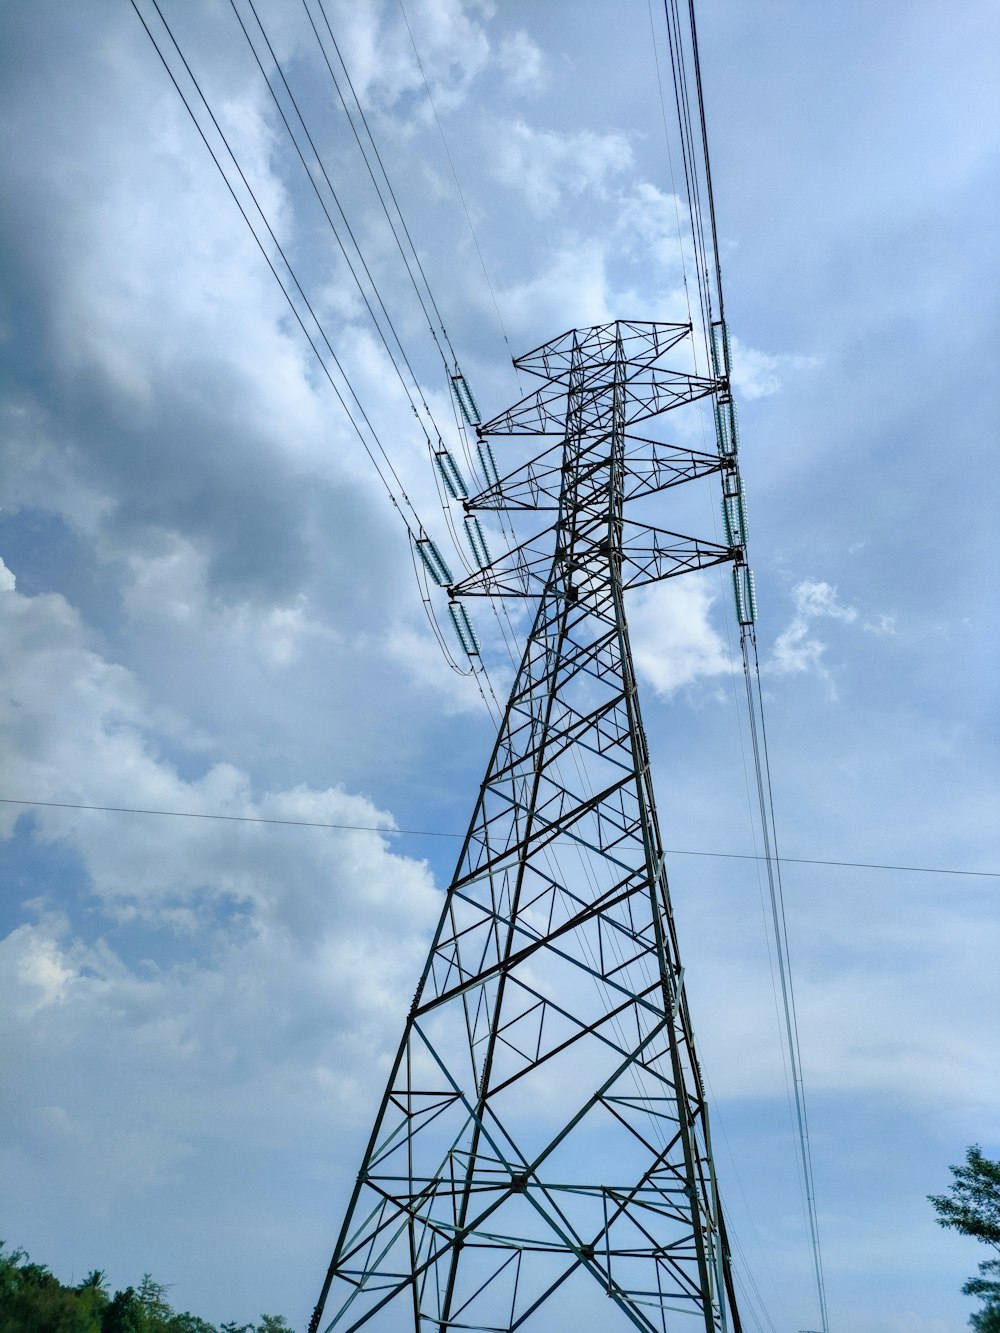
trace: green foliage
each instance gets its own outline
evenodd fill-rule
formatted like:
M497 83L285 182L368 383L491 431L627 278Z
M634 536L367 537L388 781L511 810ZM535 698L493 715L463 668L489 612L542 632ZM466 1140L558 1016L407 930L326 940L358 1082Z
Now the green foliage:
M979 1263L979 1277L970 1279L963 1286L963 1293L978 1296L1000 1307L1000 1260L990 1260Z
M1000 1305L993 1304L970 1316L970 1326L978 1333L1000 1333Z
M219 1328L189 1312L175 1313L167 1299L168 1287L155 1281L150 1273L144 1274L137 1290L130 1286L109 1296L103 1270L93 1270L75 1287L66 1287L43 1265L32 1263L24 1250L7 1250L0 1240L0 1333L292 1333L289 1325L282 1316L263 1315L259 1324L226 1323Z
M32 1263L23 1250L6 1251L0 1241L0 1333L99 1333L100 1295L89 1294L84 1303L76 1290L64 1287L44 1265Z
M144 1316L143 1333L160 1333L161 1329L165 1329L174 1313L166 1300L167 1287L154 1281L150 1273L145 1273L136 1294Z
M928 1197L937 1214L939 1224L976 1239L1000 1251L1000 1162L987 1158L977 1144L967 1149L965 1165L950 1167L954 1178L948 1194ZM986 1301L985 1307L970 1317L970 1326L979 1333L1000 1333L1000 1260L994 1259L979 1263L979 1276L969 1279L963 1286L963 1293L977 1296Z
M99 1333L146 1333L145 1318L143 1308L135 1291L131 1286L123 1290L117 1291L102 1316Z
M966 1151L966 1166L951 1166L954 1181L948 1195L927 1196L938 1214L938 1223L947 1228L952 1228L1000 1249L1000 1161L994 1161L985 1157L977 1144Z
M173 1315L169 1325L170 1333L217 1333L215 1326L189 1312L185 1312Z

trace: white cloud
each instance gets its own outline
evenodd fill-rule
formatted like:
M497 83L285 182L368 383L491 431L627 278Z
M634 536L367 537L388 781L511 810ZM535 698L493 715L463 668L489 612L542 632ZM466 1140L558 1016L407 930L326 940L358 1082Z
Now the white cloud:
M66 25L55 0L2 7L8 206L3 221L5 370L3 551L20 580L0 569L10 782L28 794L383 826L404 789L408 826L462 824L478 780L472 710L445 729L435 719L463 702L420 626L399 528L130 9L91 6L88 25ZM941 404L941 329L970 364L983 344L990 226L962 201L988 195L989 43L968 39L978 21L886 23L875 5L861 43L830 22L807 72L786 54L809 34L753 17L705 76L738 110L710 120L734 327L792 329L780 345L816 350L825 393L811 448L787 471L788 441L802 437L777 388L810 388L812 359L735 346L737 391L758 400L745 460L763 494L780 469L787 548L843 553L862 493L903 522L873 528L864 557L871 602L966 628L915 642L903 673L867 669L889 643L893 619L833 590L855 585L840 568L804 585L772 663L775 776L784 845L803 851L916 852L915 861L991 865L995 800L980 720L992 684L973 582L951 579L939 553L975 540L962 487L988 474L975 452L991 433L983 394ZM32 814L4 844L6 881L26 897L0 950L5 1107L0 1175L19 1241L60 1272L106 1262L120 1286L150 1267L213 1320L234 1316L219 1292L259 1293L303 1325L422 958L438 899L423 865L395 854L389 835L49 811ZM789 873L789 912L826 1236L841 1327L958 1327L965 1261L927 1281L934 1241L915 1260L908 1223L996 1103L994 926L972 895L841 890L841 881ZM508 9L458 0L407 0L407 8L516 352L591 319L685 317L667 169L654 122L655 72L642 24L552 25L545 5ZM329 7L459 354L487 411L506 406L502 343L396 0L334 0ZM226 5L176 9L190 53L330 322L348 369L424 517L434 502L419 430L303 197ZM765 1237L783 1167L772 1141L774 1090L782 1087L765 960L745 951L752 879L723 904L706 891L704 915L680 932L694 1005L706 1074L725 1093ZM683 607L637 598L635 638L643 679L671 701L646 710L668 836L680 845L745 847L724 787L743 781L736 736L721 707L702 710L697 736L686 701L725 669L711 608L679 579ZM326 80L300 8L261 11L308 102ZM526 128L514 144L535 199L496 186L508 98ZM853 708L830 712L789 684L811 671L851 686ZM371 258L410 351L419 335L376 237ZM846 1252L843 1224L885 1208L878 1252ZM956 189L923 193L900 227L899 188L946 172ZM898 558L900 533L927 529L931 508L942 540ZM963 153L941 156L956 135L912 134L913 116L960 127ZM853 96L833 135L824 119L849 66ZM910 75L931 49L942 77L931 91ZM872 188L830 194L830 164ZM779 150L763 176L751 148L761 131ZM913 58L871 63L889 33ZM810 223L772 199L824 202ZM332 163L346 128L328 102ZM856 199L864 199L869 245L857 247ZM888 1132L857 1134L878 1104ZM450 795L423 775L459 773ZM802 497L825 495L823 522Z
M623 246L629 254L646 265L654 262L664 274L676 280L681 276L682 259L693 279L692 257L684 246L688 217L687 207L676 195L668 194L649 181L639 181L623 196L617 216L616 230Z
M878 636L891 636L897 633L897 617L892 614L881 613L873 619L865 621L862 627L868 632Z
M363 798L335 789L316 791L303 786L255 795L250 777L230 763L217 760L198 777L185 779L159 754L162 746L184 740L183 723L166 735L155 726L170 721L151 709L134 674L103 657L94 647L76 612L58 594L30 597L8 590L0 599L2 634L0 673L6 684L0 723L4 737L3 790L32 799L392 827L392 821ZM263 844L249 836L233 842L231 829L204 821L131 821L100 814L38 809L35 815L39 839L68 840L80 853L95 894L125 910L140 911L153 919L180 905L212 910L220 899L251 904L254 911L272 910L276 901L294 903L297 914L308 901L322 902L332 863L319 842L306 858L312 865L310 880L289 891L281 865L288 848L275 837ZM352 864L376 863L385 846L378 835L366 834L337 844ZM365 895L370 904L383 890L375 874ZM4 813L8 834L15 815L9 806Z
M542 48L523 30L518 30L503 39L499 46L498 59L511 90L516 94L533 96L540 94L544 90L547 80L546 60Z
M824 618L850 624L858 619L858 610L839 601L836 588L826 582L806 579L795 586L792 594L796 609L792 620L784 631L775 639L768 669L779 674L792 674L812 672L822 677L832 686L832 678L823 661L827 644L812 633L812 625L815 620Z
M135 628L168 622L178 631L200 634L209 619L217 654L224 644L245 659L252 658L268 668L283 669L298 661L309 644L329 644L343 641L334 628L311 609L308 594L299 592L285 602L260 603L234 599L221 603L213 602L207 552L176 534L164 534L154 550L134 551L127 558L122 588L122 602Z
M537 337L537 331L607 322L628 310L630 317L684 321L690 313L684 283L685 272L677 236L677 209L683 222L685 212L678 200L644 180L612 185L611 173L617 150L613 142L605 145L606 155L597 154L598 178L589 181L584 170L569 184L560 182L561 162L547 175L551 163L539 168L539 207L552 208L561 193L588 188L587 218L581 221L575 208L567 205L553 231L553 241L532 261L532 273L497 294L506 319L513 327L525 329L524 338ZM500 153L509 157L512 151L505 146ZM568 155L569 141L562 137ZM688 257L687 274L693 273Z
M613 318L606 264L606 248L600 242L568 236L549 256L533 277L510 286L502 294L503 308L512 324L523 328L584 326Z
M385 646L390 657L414 684L434 691L440 701L441 712L446 718L465 713L480 714L484 705L474 674L457 674L446 661L434 638L419 625L417 629L405 624L396 624L386 633ZM440 620L439 628L460 668L465 671L468 660L455 639L446 611ZM479 628L473 612L473 628ZM496 680L496 672L490 674Z
M333 1126L362 1115L378 1072L371 1053L389 1047L417 974L439 898L426 865L393 853L384 834L394 820L362 796L300 785L257 793L247 773L218 760L198 777L184 778L158 751L169 738L157 732L141 687L130 672L100 656L74 610L58 595L25 597L10 588L0 597L3 655L3 791L35 798L363 827L327 830L33 808L32 842L76 857L82 882L75 897L64 882L47 885L21 925L0 942L0 1023L8 1088L7 1166L38 1151L91 1207L114 1207L187 1171L193 1191L216 1135L244 1138L255 1123L275 1134L322 1112ZM15 807L7 806L4 833L11 836ZM34 1166L36 1186L50 1168Z
M626 137L618 132L597 133L593 131L566 132L536 129L520 119L498 128L494 165L495 174L500 181L523 195L532 211L541 216L549 215L571 198L592 194L600 197L606 192L612 179L627 170L633 163L632 149Z
M826 582L807 579L797 584L793 592L798 613L807 618L826 617L850 623L856 620L858 614L856 608L845 605L839 601L836 589Z
M784 377L790 373L817 368L819 361L815 356L799 354L772 354L750 347L734 336L731 340L732 370L732 383L737 395L752 400L773 395L781 389Z
M407 30L395 5L382 4L379 0L340 0L331 21L355 87L364 105L387 114L402 100L413 98L407 107L416 118L427 121L432 115L424 94L423 80ZM406 7L407 20L439 114L451 113L465 102L472 84L489 60L490 46L482 24L474 19L471 7L458 0L417 0Z
M697 680L728 673L731 665L724 641L711 623L711 612L715 599L704 576L690 575L665 581L637 595L629 605L629 618L636 667L658 693L665 696Z
M258 252L171 92L155 82L152 95L153 145L137 139L127 116L109 116L93 152L78 155L74 173L33 174L48 185L43 276L59 294L39 315L51 318L59 402L78 406L61 414L30 399L6 402L6 503L58 514L85 545L129 627L131 662L144 677L151 701L189 710L200 692L198 728L218 727L231 702L276 673L344 681L356 670L352 648L368 627L376 652L386 644L385 623L410 633L422 620L413 585L407 581L404 535L357 440L311 361ZM393 454L397 470L422 515L438 506L421 433L375 339L334 312L328 323L352 381ZM257 95L225 80L225 120L269 215L285 239L292 225L287 193L274 168L274 133ZM78 122L71 100L52 132L60 144L69 143ZM451 418L444 391L427 393L440 419ZM139 77L133 63L125 60L124 84ZM108 82L113 105L124 97L122 86Z
M3 962L6 968L6 977L0 971L0 985L14 1014L23 1019L30 1019L40 1010L63 1000L73 972L61 956L55 939L36 932L26 925L15 929L8 938L12 947L5 947Z

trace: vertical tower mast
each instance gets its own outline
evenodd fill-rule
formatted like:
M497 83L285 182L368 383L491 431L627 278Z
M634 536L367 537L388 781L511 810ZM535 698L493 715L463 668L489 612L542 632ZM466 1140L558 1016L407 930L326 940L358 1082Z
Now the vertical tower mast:
M725 399L726 381L667 368L664 357L683 356L690 325L614 322L557 337L516 363L544 381L536 392L479 429L481 448L492 461L491 439L538 437L537 456L467 502L469 510L555 510L556 522L451 590L456 594L537 598L533 624L310 1329L452 1330L566 1329L575 1321L603 1329L739 1331L702 1086L692 1038L624 608L625 590L728 560L744 575L742 537L728 522L725 546L626 518L631 502L714 472L722 475L724 496L739 495L735 455L720 424L717 451L706 453L634 434L636 425L709 394Z

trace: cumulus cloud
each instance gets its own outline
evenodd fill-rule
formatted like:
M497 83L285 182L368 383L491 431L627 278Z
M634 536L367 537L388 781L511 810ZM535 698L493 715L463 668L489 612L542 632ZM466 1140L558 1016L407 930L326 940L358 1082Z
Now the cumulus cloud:
M796 611L789 625L775 640L767 668L779 674L816 673L832 685L832 678L824 662L827 645L811 631L815 620L829 619L849 624L858 620L858 609L840 602L836 589L826 582L808 579L796 585L792 593Z
M4 806L4 833L73 857L80 885L74 897L65 883L44 889L27 910L30 918L0 941L1 1026L10 1098L5 1150L19 1180L35 1150L97 1207L164 1185L172 1173L195 1173L215 1134L244 1136L251 1121L287 1125L301 1099L337 1124L362 1113L354 1095L376 1075L370 1055L390 1043L419 966L439 898L426 865L392 852L385 836L394 820L361 795L303 785L257 792L248 774L225 762L213 762L197 777L184 778L162 752L170 739L131 673L102 656L74 610L58 595L24 597L8 585L0 594L3 653L3 789L33 798L339 825L332 829L294 829L210 819L171 819L37 808L14 828L18 807Z
M605 321L613 317L612 295L606 265L606 248L601 242L568 236L547 256L544 264L531 277L510 285L503 293L504 308L514 325L529 328L557 312L562 311L562 325L578 326ZM548 327L561 327L553 318Z
M77 613L58 593L27 598L10 587L0 594L0 620L3 626L0 672L6 684L0 717L5 743L1 778L4 790L22 792L39 801L80 801L84 803L391 827L393 822L364 799L337 789L316 792L302 785L255 795L249 775L228 762L215 761L197 777L184 778L162 752L185 741L184 723L152 708L135 674L103 656ZM94 895L149 914L196 901L211 908L219 897L254 904L256 909L292 892L283 883L281 861L287 849L267 850L278 842L229 844L227 831L201 821L147 824L40 809L35 816L35 836L44 840L69 839L80 852ZM324 901L326 876L316 874L309 886L301 883L288 902ZM8 835L17 814L7 806L4 817ZM345 845L357 860L361 844ZM374 877L368 895L381 892Z
M494 169L499 181L522 194L532 211L542 216L551 214L568 199L589 194L603 195L612 180L630 167L634 158L627 137L617 132L574 131L570 132L536 129L521 119L503 126L498 138Z
M202 874L212 877L211 863L242 861L241 891L252 896L241 913L196 915L197 947L184 947L185 917L167 911L172 887L162 886L156 929L143 935L152 958L108 943L108 936L128 939L128 923L103 916L100 935L87 941L57 914L18 927L0 943L3 1045L10 1089L7 1152L28 1149L36 1139L62 1140L59 1158L72 1157L72 1189L106 1204L126 1201L162 1182L167 1169L189 1171L190 1188L197 1192L197 1162L218 1134L245 1140L249 1129L310 1121L321 1109L330 1129L364 1119L368 1108L357 1096L372 1083L372 1053L390 1047L418 969L436 898L425 869L388 851L378 835L304 831L314 845L277 837L270 857L259 840L240 857L240 835L225 831L187 840L170 857L175 867L197 853ZM359 815L328 798L312 813ZM303 814L301 794L269 808ZM61 1108L54 1124L40 1117L44 1107ZM157 855L155 836L148 842L146 856ZM225 886L209 882L204 896Z
M457 0L418 0L407 5L405 24L394 6L371 0L359 4L342 0L334 6L332 22L357 92L366 106L386 114L405 101L416 118L429 119L433 114L425 99L423 81L426 74L439 113L455 111L465 100L471 86L490 58L490 45L482 24L475 18L472 9Z
M304 1325L440 900L426 866L395 851L390 811L406 801L406 826L461 827L481 776L474 707L423 631L400 527L129 7L85 6L86 22L68 23L58 0L15 0L2 8L1 83L9 205L2 216L3 500L0 582L6 794L367 826L339 831L35 809L4 825L6 936L0 943L5 1110L0 1177L19 1241L61 1272L107 1262L119 1286L150 1268L216 1321L234 1316L219 1292L260 1293ZM799 318L786 292L811 291L807 324L780 342L841 366L810 450L787 471L787 441L802 437L775 390L810 372L811 358L734 345L737 388L761 422L746 459L761 493L784 497L788 551L823 543L806 496L828 495L829 559L844 546L842 472L910 516L868 539L866 582L906 606L892 551L906 541L920 613L975 623L978 592L940 560L970 537L920 548L918 493L941 465L943 437L967 456L947 473L955 503L934 509L937 526L965 513L960 486L986 474L969 450L990 437L982 394L941 406L939 329L980 346L989 225L957 206L949 244L934 233L947 202L989 193L971 146L949 192L931 191L900 231L899 179L929 180L935 140L898 121L890 171L873 156L901 101L877 60L878 118L860 116L869 41L844 45L834 23L801 91L803 144L831 140L810 112L811 89L859 58L860 90L835 138L864 144L869 180L867 248L835 207L810 221L768 199L830 200L828 154L774 155L769 183L739 138L789 145L778 67L802 36L751 20L715 73L743 114L721 125L717 204L744 328ZM487 415L511 402L500 362L569 326L614 318L685 318L676 228L687 224L650 122L656 75L647 38L608 9L615 70L587 25L551 25L546 7L407 0L407 11L511 338L504 344L396 0L333 0L327 6L448 324ZM854 1219L874 1204L887 1210L877 1264L845 1248L843 1216L825 1232L844 1267L874 1269L850 1327L867 1329L919 1274L905 1222L930 1185L900 1186L900 1162L927 1176L942 1141L971 1142L995 1101L995 931L972 893L845 891L839 878L799 884L789 868L789 920L824 1199ZM796 583L791 621L770 658L775 772L784 846L988 866L996 800L970 700L988 697L989 652L927 658L909 657L907 676L870 669L894 627L827 577ZM437 505L421 432L310 200L226 5L172 8L188 51L423 518ZM783 1087L764 944L747 927L756 885L688 894L678 866L680 931L704 1067L745 1138L758 1220L773 1215L782 1155L766 1128ZM735 730L713 706L694 728L688 706L727 669L708 588L690 576L633 599L634 641L642 679L670 703L645 712L672 840L749 851L729 788L742 782ZM369 199L353 194L362 172L300 8L261 9L282 60L323 113L315 121L409 351L427 336ZM968 77L968 32L931 24L938 94L912 81L919 114L954 120L979 155L996 79ZM414 363L438 418L448 418L447 381L428 341ZM892 1117L874 1172L853 1131L876 1102ZM850 683L853 710L785 686L812 673ZM963 281L972 315L947 324ZM899 1327L953 1328L952 1320L896 1318ZM937 1290L961 1286L965 1262ZM840 665L838 637L858 649Z
M738 395L750 400L767 397L780 391L785 378L790 374L816 368L820 364L817 357L800 354L774 354L750 347L734 336L731 341L732 367L732 383Z
M506 316L514 327L555 329L608 321L627 311L631 318L685 321L690 315L684 275L692 273L690 255L684 256L678 236L678 217L683 231L687 211L680 201L646 180L613 181L618 151L631 152L625 141L617 147L612 135L595 158L596 176L588 177L585 170L561 185L558 165L550 177L547 166L539 173L539 199L554 212L560 194L588 188L588 225L580 226L574 209L568 206L553 225L550 243L539 251L529 275L506 286L498 295ZM510 147L500 148L500 160L510 165L513 159ZM561 141L567 160L571 155L572 141L563 136ZM516 177L511 187L520 192L524 184ZM578 142L574 147L585 153L586 145ZM625 171L631 159L625 156Z
M630 604L629 616L636 668L658 694L668 696L680 688L696 681L729 672L731 666L725 643L711 622L711 612L716 599L703 575L691 575L665 581L637 595Z
M655 263L663 273L678 277L684 264L691 273L692 257L686 247L687 207L676 195L667 193L650 181L639 181L622 198L616 221L616 233L624 249L634 258L640 258L644 264Z
M502 40L499 47L498 59L509 86L516 95L537 95L543 91L547 79L546 60L541 48L525 31L519 29Z
M309 707L302 678L351 692L359 637L391 658L390 643L422 623L401 526L345 417L288 317L279 292L169 87L142 75L147 51L141 28L109 22L100 58L114 67L99 89L67 77L59 116L51 116L52 170L41 169L28 151L11 154L21 209L34 200L46 222L41 229L14 215L6 239L11 268L38 286L30 323L16 355L39 366L5 401L5 502L16 511L53 513L82 544L130 641L122 649L159 703L182 708L200 729L246 728L232 713L233 702L250 696L254 674L296 676L299 694L270 695L268 704ZM422 433L374 335L354 323L356 309L336 303L347 290L345 275L320 263L317 277L327 281L328 326L352 380L382 438L393 442L395 469L431 529L441 518ZM213 69L220 114L278 234L295 240L290 195L274 161L275 132L260 91L237 79L229 53ZM151 105L149 137L136 135L132 116L118 112L139 87ZM429 676L408 656L417 688L452 690L446 676ZM426 391L439 420L451 420L446 391ZM457 24L447 41L463 44L461 7L444 5ZM57 43L48 57L57 69L73 59ZM13 124L24 114L23 102L11 97ZM267 718L258 715L258 744Z

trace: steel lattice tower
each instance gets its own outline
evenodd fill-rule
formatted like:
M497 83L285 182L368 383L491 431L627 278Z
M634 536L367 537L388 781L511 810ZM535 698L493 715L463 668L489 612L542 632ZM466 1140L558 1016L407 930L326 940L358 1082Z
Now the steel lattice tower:
M454 596L525 596L538 600L529 635L462 850L310 1328L511 1332L526 1323L539 1330L740 1330L711 1150L705 1095L692 1038L625 613L626 590L731 560L741 623L752 616L724 328L714 326L712 377L669 369L664 357L690 360L690 325L616 322L565 334L516 361L544 386L478 430L488 486L466 504L469 510L555 510L555 523L452 589ZM724 543L695 539L626 518L630 503L714 472L723 478ZM716 415L716 449L707 453L634 434L638 424L709 395ZM539 437L535 458L500 479L490 441L512 436Z

